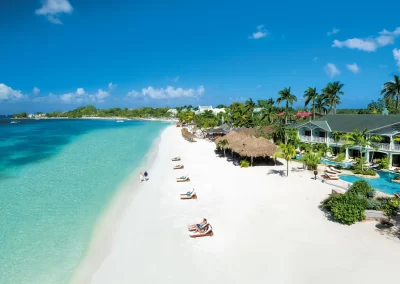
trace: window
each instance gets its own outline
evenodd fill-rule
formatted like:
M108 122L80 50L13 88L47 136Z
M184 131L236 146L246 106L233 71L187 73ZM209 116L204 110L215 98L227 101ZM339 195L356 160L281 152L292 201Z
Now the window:
M307 136L311 136L311 131L309 130L305 130L304 135Z
M321 131L319 133L319 137L325 138L325 132Z

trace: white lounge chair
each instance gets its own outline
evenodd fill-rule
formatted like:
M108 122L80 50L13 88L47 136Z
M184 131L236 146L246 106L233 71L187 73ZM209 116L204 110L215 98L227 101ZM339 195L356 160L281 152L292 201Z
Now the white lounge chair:
M335 167L330 166L328 167L330 171L337 173L341 173L341 171L337 169L333 168Z
M179 161L182 159L179 157L174 157L170 160L175 161Z
M330 174L335 175L338 173L334 171L333 171L328 168L327 170L326 168L324 172Z
M325 173L325 178L328 179L333 180L337 180L340 178L335 174Z
M191 238L203 237L206 236L213 236L213 232L212 228L210 224L207 224L206 230L203 232L192 232L189 234Z
M184 176L183 176L176 178L177 183L178 182L183 182L190 181L190 177L189 179L188 175Z
M180 193L180 199L197 199L197 195L194 189L190 192L182 193Z

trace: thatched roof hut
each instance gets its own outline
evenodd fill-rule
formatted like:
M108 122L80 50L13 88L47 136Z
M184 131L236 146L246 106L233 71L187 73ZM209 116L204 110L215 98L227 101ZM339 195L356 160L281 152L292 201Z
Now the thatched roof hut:
M187 140L191 142L194 142L195 135L190 132L189 132L187 128L182 128L181 131L182 136Z
M226 140L229 144L225 147L242 156L254 158L252 157L260 157L273 156L277 150L277 146L273 144L273 143L266 139L261 137L257 138L255 136L249 135L240 132L232 131L226 135L218 138L214 141L217 145L220 140Z

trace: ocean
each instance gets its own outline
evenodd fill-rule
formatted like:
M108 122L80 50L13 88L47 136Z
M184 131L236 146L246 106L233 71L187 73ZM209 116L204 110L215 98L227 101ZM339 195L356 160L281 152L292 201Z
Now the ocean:
M144 159L156 139L168 123L147 121L127 121L120 123L110 120L22 120L18 123L12 123L7 119L0 119L0 283L5 284L11 283L58 284L68 283L87 251L90 239L96 224L121 184Z

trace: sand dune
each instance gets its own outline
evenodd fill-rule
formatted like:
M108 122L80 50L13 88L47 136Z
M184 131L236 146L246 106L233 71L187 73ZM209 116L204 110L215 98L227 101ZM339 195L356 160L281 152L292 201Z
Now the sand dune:
M325 283L373 283L396 280L395 272L398 267L398 258L400 254L400 242L382 235L375 230L374 223L361 223L351 226L345 226L329 221L317 206L330 192L333 187L311 179L310 173L290 173L289 178L266 174L271 168L284 170L287 166L259 167L241 169L214 155L214 144L204 141L190 143L180 138L180 129L169 127L162 134L157 156L149 169L150 180L135 187L121 218L115 223L111 238L111 247L107 250L106 257L95 265L89 263L97 252L93 248L73 283L109 284L142 283L294 283L314 284ZM214 228L214 237L191 239L186 228L188 224L201 221L203 217L207 218ZM198 200L179 200L179 193L196 188ZM174 156L181 156L185 170L171 170L176 163L169 159ZM191 181L187 183L176 183L175 178L188 172Z

